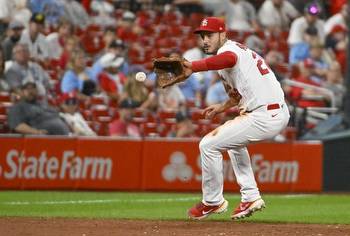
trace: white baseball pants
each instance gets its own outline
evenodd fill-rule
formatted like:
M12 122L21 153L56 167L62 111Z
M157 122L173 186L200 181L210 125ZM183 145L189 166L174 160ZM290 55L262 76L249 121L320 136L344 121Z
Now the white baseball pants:
M228 121L216 129L205 136L201 141L199 145L201 157L202 171L202 180L203 202L209 205L216 205L220 204L224 201L223 194L223 176L222 151L228 151L237 182L240 186L241 198L241 202L250 202L260 198L260 194L257 186L252 168L250 158L246 146L249 143L273 138L278 134L287 126L289 119L289 113L287 105L284 102L279 105L280 108L268 110L267 104L249 113L245 113L232 120Z

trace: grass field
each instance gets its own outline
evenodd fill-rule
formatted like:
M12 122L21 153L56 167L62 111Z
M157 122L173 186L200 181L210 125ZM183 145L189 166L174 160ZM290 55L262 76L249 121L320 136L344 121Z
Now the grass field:
M200 193L196 194L164 193L136 193L114 192L60 192L38 191L2 191L0 194L0 216L54 217L107 218L139 219L182 220L187 220L186 210L201 199ZM245 220L246 221L263 222L287 222L310 223L333 224L350 224L350 195L323 194L317 195L271 195L265 194L263 197L267 205L266 209ZM230 220L230 215L231 211L239 201L239 196L232 194L226 194L225 197L229 202L229 211L224 214L211 216L208 220Z

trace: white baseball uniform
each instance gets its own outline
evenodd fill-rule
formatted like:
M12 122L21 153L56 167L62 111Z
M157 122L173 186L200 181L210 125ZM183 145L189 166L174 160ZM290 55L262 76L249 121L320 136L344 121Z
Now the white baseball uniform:
M228 121L212 132L203 137L199 145L201 154L202 164L202 180L203 202L209 205L216 205L220 204L224 201L223 194L223 180L222 151L228 151L237 181L241 188L242 202L249 202L254 201L260 198L260 194L255 179L246 145L251 142L259 141L273 138L287 126L289 119L289 112L287 106L284 101L284 94L282 89L274 74L266 65L264 59L253 51L238 43L228 39L223 46L218 50L218 54L228 51L235 53L237 57L236 64L231 68L220 70L217 72L221 75L224 84L232 89L236 88L242 97L239 106L244 112L239 116L232 120Z

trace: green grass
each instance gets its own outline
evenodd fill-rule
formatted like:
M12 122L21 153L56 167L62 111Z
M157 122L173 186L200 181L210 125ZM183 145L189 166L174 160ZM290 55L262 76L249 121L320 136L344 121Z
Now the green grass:
M38 191L2 191L0 194L0 216L55 217L73 217L106 218L178 220L187 220L186 210L201 199L201 194L157 193L93 192L60 192ZM337 224L350 224L350 195L337 195L333 194L329 195L324 194L316 195L263 195L267 207L263 212L259 212L244 221L265 222L287 222L310 223ZM210 220L230 220L230 215L231 211L239 201L239 195L227 194L224 197L230 202L229 211L221 215L214 215L208 218Z

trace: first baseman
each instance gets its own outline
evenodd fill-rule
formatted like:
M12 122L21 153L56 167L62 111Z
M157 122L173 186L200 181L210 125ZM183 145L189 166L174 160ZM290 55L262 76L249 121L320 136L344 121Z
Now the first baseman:
M214 17L208 17L202 20L201 25L194 31L201 37L204 53L214 55L202 60L190 62L184 61L184 71L186 78L194 72L217 70L221 77L229 98L226 102L209 106L204 110L204 114L207 118L211 118L231 107L238 106L241 112L240 116L223 124L202 139L199 146L201 155L202 173L202 186L203 200L188 210L189 217L193 219L202 219L214 213L221 213L227 211L228 203L223 196L223 178L222 151L227 151L229 155L237 181L240 186L241 202L231 215L231 219L239 219L249 216L254 212L265 207L255 180L247 147L248 143L272 138L278 134L286 127L289 120L289 112L284 100L284 93L273 72L265 63L264 59L252 50L241 44L227 39L224 20Z

